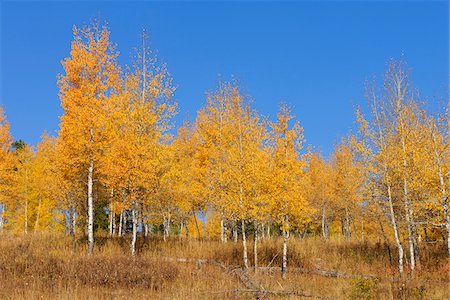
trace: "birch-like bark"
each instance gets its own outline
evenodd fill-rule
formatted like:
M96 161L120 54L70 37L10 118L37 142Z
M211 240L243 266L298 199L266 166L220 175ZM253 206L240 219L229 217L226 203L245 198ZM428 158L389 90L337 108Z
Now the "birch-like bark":
M221 237L221 241L222 243L225 242L225 238L224 225L224 221L223 216L220 221L220 227Z
M233 238L235 243L237 243L238 239L237 223L236 221L233 221Z
M390 212L392 226L393 226L394 235L398 250L398 263L399 271L401 278L403 275L403 260L404 252L402 244L400 238L398 227L393 206L393 201L392 197L391 186L389 181L387 178L387 184L388 200Z
M122 210L119 215L119 221L118 236L121 237L122 237L123 229L123 210Z
M88 171L88 191L87 204L88 212L87 210L88 218L88 253L90 256L93 252L94 244L94 217L93 196L93 173L94 167L93 160L91 159L89 164Z
M401 140L403 153L403 166L404 170L403 179L403 195L404 199L405 215L407 226L408 238L410 258L410 267L412 272L414 272L416 263L415 256L416 252L415 249L414 230L413 228L412 209L409 197L409 188L408 184L406 171L407 167L406 154L406 146L404 137L402 131L402 136Z
M122 223L123 221L122 228L122 236L125 236L127 232L128 214L129 213L125 210L121 213L123 213Z
M149 229L148 231L149 228L148 223L145 222L144 225L144 237L148 237L148 233Z
M245 226L245 222L243 219L241 222L242 231L243 247L243 256L245 270L249 268L248 261L247 243L246 236Z
M431 124L430 129L433 141L433 144L436 162L438 169L438 174L441 193L442 198L441 203L443 209L445 225L447 234L447 248L449 258L450 256L450 217L448 209L448 200L449 196L447 195L447 191L444 178L444 174L442 168L442 164L441 159L439 155L438 150L435 133L433 129L434 129Z
M113 203L114 189L111 189L110 199L109 212L109 236L113 236L114 218Z
M384 174L386 178L387 191L388 195L388 200L391 222L398 251L398 265L399 271L401 278L403 275L403 260L404 252L400 237L398 226L393 205L393 201L388 167L386 162L384 162L383 165L384 170ZM381 124L381 120L378 112L376 100L376 96L374 94L373 99L373 109L377 126L378 128L379 139L378 143L381 151L384 151L386 147L385 144L385 136Z
M166 241L167 239L166 234L167 236L167 221L166 217L164 217L163 222L163 240Z
M132 236L130 248L131 248L131 255L134 256L136 252L136 248L137 230L137 222L138 224L137 215L137 205L135 200L133 200L132 205Z
M326 240L328 240L329 234L328 229L328 225L326 213L326 209L327 208L323 207L322 212L322 237Z
M289 229L287 229L288 223L288 217L289 216L285 215L283 225L283 249L282 268L282 278L285 279L286 279L287 269L287 244L289 236Z

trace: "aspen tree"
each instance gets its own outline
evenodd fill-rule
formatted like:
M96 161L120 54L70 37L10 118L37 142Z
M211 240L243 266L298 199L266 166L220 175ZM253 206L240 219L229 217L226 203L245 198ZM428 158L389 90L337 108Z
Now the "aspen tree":
M377 94L374 85L367 86L366 95L367 100L371 108L371 112L373 116L373 123L371 128L362 114L358 114L358 119L357 120L360 126L360 130L363 131L370 144L371 142L378 153L375 157L375 172L380 173L380 183L382 189L384 187L385 191L380 193L387 199L390 217L398 252L398 265L400 276L403 276L404 258L404 252L399 229L397 214L394 208L392 173L390 165L392 159L387 150L389 140L390 140L393 134L385 111L386 110L386 106Z
M138 207L149 199L156 200L155 196L162 177L168 168L169 148L166 144L169 137L167 132L170 128L170 120L176 111L176 104L172 102L173 89L171 79L164 64L159 64L149 49L147 34L143 33L142 40L142 45L136 52L132 68L127 72L122 92L117 96L117 102L112 102L113 107L111 109L108 132L110 132L109 142L110 146L105 152L104 159L104 171L107 184L112 188L123 191L126 207L131 208L132 226L132 239L130 245L130 253L134 256L136 243Z
M401 161L403 196L406 223L407 227L410 259L410 269L414 271L418 257L416 257L417 251L416 231L414 222L414 218L410 187L410 173L411 167L408 161L408 157L411 151L408 133L412 132L411 128L407 125L409 113L408 108L414 105L412 93L409 80L409 72L402 61L390 61L384 80L384 87L387 104L390 109L389 114L394 127L393 130L396 134L396 137L401 147L401 151L399 154L399 161Z
M290 109L283 103L277 116L277 122L271 124L272 130L274 147L273 152L273 173L274 193L272 206L275 218L281 223L281 228L283 236L282 278L286 278L287 266L287 245L292 223L302 219L307 220L309 215L313 211L308 204L304 192L305 175L303 170L304 164L300 156L299 151L302 147L303 135L303 130L298 121L291 126L289 122L294 118L291 114Z
M430 169L433 170L434 178L438 179L438 184L433 184L432 189L439 190L441 201L441 205L444 217L444 222L447 234L447 247L449 257L450 255L450 218L448 204L450 186L450 179L446 181L445 176L449 177L448 175L450 171L450 150L449 133L447 129L449 116L448 108L446 107L443 115L436 121L433 117L428 117L425 113L421 113L424 120L427 136L428 134L429 141L427 149L432 155L434 162L430 165Z
M118 54L109 39L110 31L104 26L100 26L98 22L82 28L73 27L74 39L71 45L70 57L63 60L64 74L59 77L59 82L61 105L65 113L60 118L60 129L59 133L61 146L61 154L66 162L67 168L75 176L72 180L87 179L87 222L88 254L92 254L94 245L94 184L97 173L98 163L106 145L103 143L106 139L103 131L105 124L105 120L109 113L107 109L111 106L107 103L113 100L120 88L120 69L117 63Z

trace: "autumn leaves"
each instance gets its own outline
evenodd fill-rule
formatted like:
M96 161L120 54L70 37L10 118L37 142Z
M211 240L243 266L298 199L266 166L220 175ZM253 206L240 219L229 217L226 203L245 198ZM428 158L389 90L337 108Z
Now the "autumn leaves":
M94 229L107 229L111 236L123 236L126 231L131 232L130 253L136 255L136 241L138 233L146 235L155 227L166 238L175 231L185 236L203 236L203 229L198 217L199 212L206 212L209 225L218 219L219 234L208 236L225 242L232 237L237 241L240 234L243 245L243 266L258 270L258 243L270 230L283 238L282 273L286 277L288 240L291 236L322 235L325 240L338 235L348 240L383 236L387 244L393 238L398 250L399 273L403 274L406 255L411 271L420 261L419 242L433 234L444 233L449 244L450 218L448 213L449 167L448 107L444 107L440 115L434 118L422 108L410 85L407 69L402 63L390 62L381 90L371 86L366 90L370 109L368 116L357 111L358 132L341 141L327 160L310 150L303 149L303 130L287 105L281 105L275 121L271 122L255 110L249 97L242 92L236 82L221 82L214 91L209 92L194 122L181 125L174 138L171 134L171 120L178 110L173 98L174 89L171 78L164 64L159 63L149 49L147 38L144 34L130 66L122 68L118 62L118 52L110 40L108 28L95 24L75 29L70 55L62 63L64 70L58 81L63 112L57 137L45 136L36 149L20 143L13 147L7 121L0 110L0 192L1 212L0 226L19 232L27 233L32 230L66 230L75 236L77 225L85 226L89 253L94 252ZM248 257L248 242L250 234L253 238L253 260ZM392 228L391 236L385 234L387 225Z

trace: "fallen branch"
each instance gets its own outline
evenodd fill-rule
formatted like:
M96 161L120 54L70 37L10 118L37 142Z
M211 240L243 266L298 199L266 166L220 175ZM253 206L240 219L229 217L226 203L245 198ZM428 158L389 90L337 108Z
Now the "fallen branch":
M307 274L316 275L327 277L340 278L348 279L351 278L356 279L360 278L365 279L379 279L379 277L371 275L355 274L349 274L340 272L336 270L328 270L314 269L310 269L294 267L290 267L289 269L288 267L288 272L295 272ZM264 272L281 271L281 267L259 267L258 269Z
M256 284L249 275L248 271L239 267L227 266L220 262L214 260L198 259L180 258L176 258L164 257L164 259L177 262L184 263L196 263L199 268L206 263L218 266L226 273L237 277L242 284L246 289L241 289L218 291L206 291L201 293L253 293L256 299L263 299L267 295L280 295L278 296L287 295L293 295L318 299L327 299L320 296L311 295L300 291L272 290L267 290L263 287ZM261 267L261 269L266 269L271 267Z

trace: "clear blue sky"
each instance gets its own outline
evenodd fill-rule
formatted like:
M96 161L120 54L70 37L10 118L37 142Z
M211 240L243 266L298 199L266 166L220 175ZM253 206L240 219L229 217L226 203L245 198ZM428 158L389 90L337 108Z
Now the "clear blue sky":
M5 106L14 137L35 145L44 130L54 134L58 128L58 116L62 114L59 103L56 75L62 71L60 61L69 54L73 24L82 25L93 17L107 20L110 26L112 41L119 45L121 63L127 63L132 48L138 45L142 27L149 31L152 44L161 59L166 62L177 87L175 97L179 104L178 122L188 115L192 118L203 104L205 91L214 88L219 76L229 79L233 74L255 101L255 106L260 113L274 117L280 101L290 103L304 127L307 143L329 153L335 143L353 127L355 106L364 102L363 82L374 74L380 74L384 71L387 59L403 55L413 70L413 80L426 96L445 96L449 75L449 9L447 1L401 2L384 1L370 2L217 2L213 3L199 2L22 2L2 1L1 6L1 104Z

